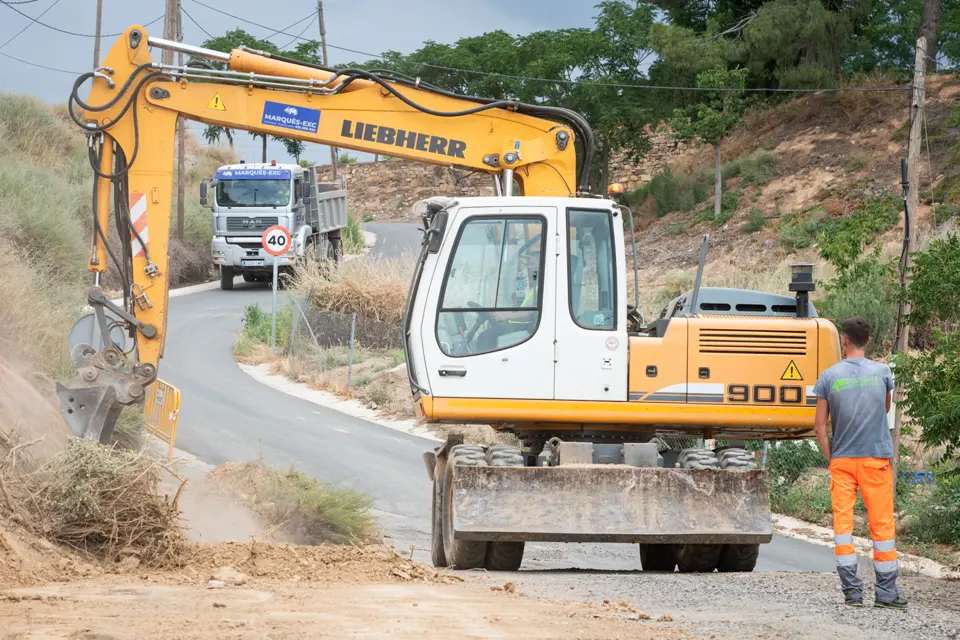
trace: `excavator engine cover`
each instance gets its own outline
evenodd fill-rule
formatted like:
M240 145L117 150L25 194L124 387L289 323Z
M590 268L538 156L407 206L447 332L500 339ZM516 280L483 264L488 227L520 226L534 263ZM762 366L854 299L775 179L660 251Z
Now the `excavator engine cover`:
M747 544L768 543L772 538L769 498L766 485L766 471L700 470L665 468L639 468L616 465L561 466L555 467L456 467L453 484L453 525L455 538L466 540L512 541L685 543L700 544Z

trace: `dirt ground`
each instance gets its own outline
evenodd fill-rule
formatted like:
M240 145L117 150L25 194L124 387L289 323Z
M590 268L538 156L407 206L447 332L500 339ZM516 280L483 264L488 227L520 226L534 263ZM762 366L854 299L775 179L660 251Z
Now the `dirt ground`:
M555 605L479 588L425 584L343 584L303 585L275 582L224 588L156 584L146 580L99 580L87 582L8 591L0 602L0 638L79 638L99 640L157 638L173 639L266 638L421 638L426 635L438 638L668 638L691 637L665 628L662 622L638 620L636 614L618 609L572 604Z

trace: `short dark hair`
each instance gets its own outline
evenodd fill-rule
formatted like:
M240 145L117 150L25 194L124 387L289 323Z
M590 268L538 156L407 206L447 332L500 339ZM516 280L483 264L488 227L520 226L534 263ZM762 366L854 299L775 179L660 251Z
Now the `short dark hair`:
M855 317L845 320L842 325L841 332L848 340L858 347L863 347L868 343L870 336L871 328L868 322L861 317Z

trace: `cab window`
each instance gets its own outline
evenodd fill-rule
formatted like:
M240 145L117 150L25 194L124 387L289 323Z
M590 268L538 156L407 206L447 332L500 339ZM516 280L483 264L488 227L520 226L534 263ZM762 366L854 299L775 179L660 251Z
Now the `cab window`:
M611 214L609 210L583 210L571 209L567 211L568 225L568 275L570 312L574 321L583 328L594 330L611 330L616 328L616 287Z
M543 267L542 244L545 221L541 218L519 217L484 218L470 219L461 229L443 285L437 323L437 338L443 354L454 357L480 354L515 346L529 339L536 331L540 318L542 301L541 278Z

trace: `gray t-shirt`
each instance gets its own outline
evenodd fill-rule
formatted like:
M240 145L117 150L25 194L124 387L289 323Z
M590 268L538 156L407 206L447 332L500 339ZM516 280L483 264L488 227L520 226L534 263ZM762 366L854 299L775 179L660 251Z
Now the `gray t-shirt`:
M887 394L894 386L892 375L888 366L862 357L842 360L822 373L814 388L815 395L828 401L833 433L831 456L835 458L893 458L893 446L887 419L885 402Z

